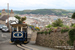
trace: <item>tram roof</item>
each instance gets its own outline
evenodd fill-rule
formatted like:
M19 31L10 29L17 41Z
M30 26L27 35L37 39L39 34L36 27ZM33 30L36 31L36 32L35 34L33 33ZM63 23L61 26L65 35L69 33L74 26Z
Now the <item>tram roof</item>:
M20 26L27 26L27 24L11 24L12 27L14 27L17 26L15 27Z

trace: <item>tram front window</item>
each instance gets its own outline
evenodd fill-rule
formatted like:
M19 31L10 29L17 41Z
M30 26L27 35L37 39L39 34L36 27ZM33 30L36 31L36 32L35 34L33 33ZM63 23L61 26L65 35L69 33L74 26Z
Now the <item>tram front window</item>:
M14 28L14 31L17 31L17 28Z
M21 27L18 27L18 30L21 31Z
M13 27L11 27L11 31L17 31L17 28Z

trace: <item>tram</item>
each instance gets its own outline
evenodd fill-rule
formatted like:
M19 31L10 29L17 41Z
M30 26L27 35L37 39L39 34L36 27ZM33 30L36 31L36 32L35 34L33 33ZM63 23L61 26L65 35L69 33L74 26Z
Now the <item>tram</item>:
M27 36L28 38L27 31L28 25L26 24L11 24L11 42L17 42L28 43L29 42Z

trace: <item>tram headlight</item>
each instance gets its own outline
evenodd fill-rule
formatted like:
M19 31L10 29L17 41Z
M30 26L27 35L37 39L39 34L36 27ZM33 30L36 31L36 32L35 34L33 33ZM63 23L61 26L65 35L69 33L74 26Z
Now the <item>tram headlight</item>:
M16 38L22 38L23 37L23 33L19 32L15 32L14 34L13 32L13 37Z

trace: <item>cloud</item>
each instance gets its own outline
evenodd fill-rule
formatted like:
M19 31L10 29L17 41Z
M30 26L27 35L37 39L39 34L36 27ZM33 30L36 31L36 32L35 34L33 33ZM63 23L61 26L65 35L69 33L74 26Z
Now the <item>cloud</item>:
M74 3L75 5L75 0L1 0L0 3L0 9L7 8L7 3L9 3L9 4L10 9L18 10L31 9L39 9L46 8L50 8L63 9L71 9L69 8L74 9L75 7Z

